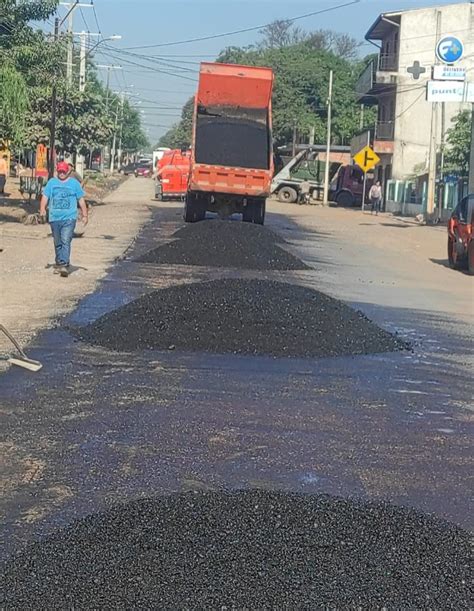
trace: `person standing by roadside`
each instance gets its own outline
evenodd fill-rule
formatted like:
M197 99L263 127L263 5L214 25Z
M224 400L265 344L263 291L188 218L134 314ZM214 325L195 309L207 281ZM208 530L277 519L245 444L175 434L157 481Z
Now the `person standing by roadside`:
M4 196L4 191L7 178L9 174L8 160L8 156L7 155L3 155L0 159L0 194Z
M54 271L64 277L69 276L71 245L77 218L78 204L82 214L82 221L85 226L88 220L88 211L84 196L85 194L79 182L74 178L70 176L70 169L67 162L58 162L57 167L57 177L49 180L44 190L40 205L40 216L45 217L47 207L49 211L49 221L53 235L55 251L55 260Z
M372 206L371 210L371 214L376 213L376 216L381 209L382 197L382 189L380 181L376 181L376 182L371 188L369 192L369 198L371 202Z

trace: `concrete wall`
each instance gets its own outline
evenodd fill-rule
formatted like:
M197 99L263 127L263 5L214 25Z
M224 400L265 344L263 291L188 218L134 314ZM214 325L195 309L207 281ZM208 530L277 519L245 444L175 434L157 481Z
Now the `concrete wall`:
M395 136L393 166L393 178L403 179L415 173L415 169L428 167L429 142L431 126L432 104L426 101L426 83L431 77L431 66L438 62L435 55L435 47L439 37L449 34L457 35L464 42L464 58L457 64L467 69L468 80L474 81L474 4L464 3L410 11L401 14L399 62L395 116ZM452 126L451 119L463 108L470 108L471 104L445 103L445 130ZM407 70L416 59L427 70L418 80L414 80ZM442 105L438 103L438 143L441 143ZM437 35L437 14L440 14L439 30Z

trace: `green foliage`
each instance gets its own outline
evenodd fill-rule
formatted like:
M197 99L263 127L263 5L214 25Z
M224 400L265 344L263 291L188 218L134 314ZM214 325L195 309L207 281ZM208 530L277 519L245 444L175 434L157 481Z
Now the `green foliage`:
M271 67L275 74L275 81L273 101L274 121L274 137L278 145L291 140L294 125L300 134L309 134L311 127L315 128L316 142L324 142L326 135L327 113L327 101L330 69L334 71L333 92L333 144L347 144L352 136L359 131L359 111L355 96L355 82L359 73L359 64L352 63L330 51L315 49L307 42L275 48L249 49L228 48L219 56L219 61L227 63L238 63ZM369 112L366 117L366 122L374 120Z
M142 128L140 115L138 111L130 105L127 99L124 104L122 143L122 147L125 152L133 152L147 148L149 144L148 140Z
M192 130L194 107L194 97L191 97L186 103L183 108L180 122L176 124L159 140L158 147L168 147L173 149L178 148L187 148L191 145L192 135Z
M445 170L451 172L464 176L468 175L469 169L469 161L471 141L471 129L472 113L467 110L463 110L456 115L453 120L453 126L447 132L447 142L448 146L446 151L445 160Z
M57 121L56 128L56 142L58 151L73 153L84 153L88 150L99 148L109 142L113 131L113 121L104 111L103 100L95 94L88 91L81 93L79 91L62 87L58 92L56 108ZM47 144L49 140L51 115L51 96L49 90L42 90L41 96L39 91L32 102L27 129L27 144L33 148L39 143Z
M15 142L23 140L24 135L26 115L29 103L28 92L25 81L20 73L11 64L5 64L0 69L0 141L11 141Z

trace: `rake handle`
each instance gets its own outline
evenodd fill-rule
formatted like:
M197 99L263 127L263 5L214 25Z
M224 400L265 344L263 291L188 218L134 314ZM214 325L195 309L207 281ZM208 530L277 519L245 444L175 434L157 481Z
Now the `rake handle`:
M16 340L2 324L0 324L0 329L12 343L18 351L21 357L25 359L29 359L28 358Z

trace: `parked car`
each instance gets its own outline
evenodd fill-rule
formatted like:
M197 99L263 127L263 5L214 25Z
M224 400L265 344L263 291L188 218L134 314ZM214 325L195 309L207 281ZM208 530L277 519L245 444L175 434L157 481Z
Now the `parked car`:
M128 175L133 174L137 168L138 168L139 164L138 162L134 162L126 164L120 167L119 171L121 174Z
M448 242L447 247L450 266L455 269L467 269L470 275L474 275L474 241L473 237L474 225L474 194L470 194L463 198L453 211L448 223Z
M136 177L151 177L153 172L152 164L151 163L147 163L145 164L141 164L135 169L134 173Z

